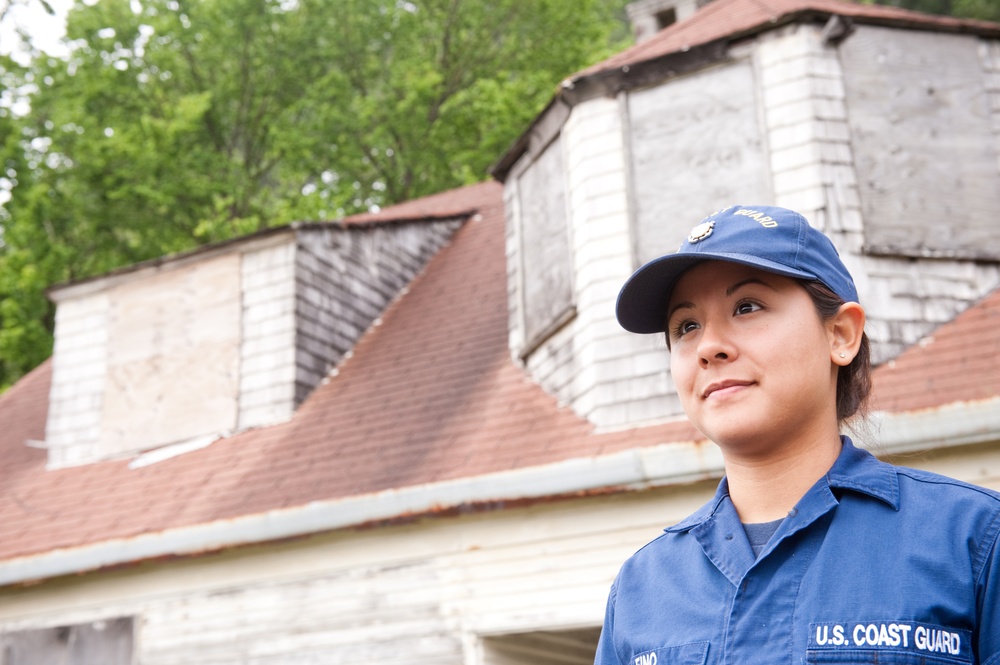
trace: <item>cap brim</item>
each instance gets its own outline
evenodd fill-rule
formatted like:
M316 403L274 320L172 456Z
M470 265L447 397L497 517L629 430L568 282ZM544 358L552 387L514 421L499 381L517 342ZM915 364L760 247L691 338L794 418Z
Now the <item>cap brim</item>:
M664 332L666 325L665 319L670 297L675 284L682 273L694 265L710 259L746 265L788 277L813 280L817 278L811 274L753 256L743 254L699 252L667 255L650 261L637 270L622 287L616 305L616 316L621 326L630 332L647 334Z

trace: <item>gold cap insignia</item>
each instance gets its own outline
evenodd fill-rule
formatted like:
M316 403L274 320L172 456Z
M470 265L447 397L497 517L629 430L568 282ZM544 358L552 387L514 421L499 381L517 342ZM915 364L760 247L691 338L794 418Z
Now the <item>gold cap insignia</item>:
M687 239L689 243L696 243L710 236L714 232L715 220L700 223L691 230Z

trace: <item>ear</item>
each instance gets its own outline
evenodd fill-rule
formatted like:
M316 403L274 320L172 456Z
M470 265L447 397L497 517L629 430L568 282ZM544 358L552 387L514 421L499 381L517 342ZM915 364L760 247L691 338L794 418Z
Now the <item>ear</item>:
M859 303L852 302L842 304L836 314L826 322L830 344L831 361L837 365L846 366L850 364L856 355L861 344L866 318L864 310Z

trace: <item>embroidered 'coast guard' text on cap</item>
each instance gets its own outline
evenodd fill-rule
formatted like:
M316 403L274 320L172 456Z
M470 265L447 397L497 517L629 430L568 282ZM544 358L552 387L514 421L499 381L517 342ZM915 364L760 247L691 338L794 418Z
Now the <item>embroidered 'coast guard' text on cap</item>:
M831 241L824 234L810 226L807 220L798 213L784 208L769 206L732 206L711 215L693 228L677 252L654 259L637 270L619 292L616 310L618 321L627 330L638 333L660 333L666 328L664 318L673 287L682 272L696 263L707 260L718 260L744 264L789 277L821 282L846 302L858 302L858 294L852 278Z

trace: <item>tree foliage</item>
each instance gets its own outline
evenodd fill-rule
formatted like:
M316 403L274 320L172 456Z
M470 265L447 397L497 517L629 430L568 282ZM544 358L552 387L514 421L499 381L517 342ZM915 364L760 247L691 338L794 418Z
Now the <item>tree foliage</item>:
M479 180L551 97L561 78L622 47L629 37L620 0L103 0L94 4L77 3L69 15L66 32L71 54L64 60L37 53L25 68L6 58L0 64L5 103L0 106L0 155L3 159L0 266L0 385L7 385L51 352L52 309L43 292L51 284L91 276L120 266L295 220L333 218ZM27 115L11 111L30 103Z

